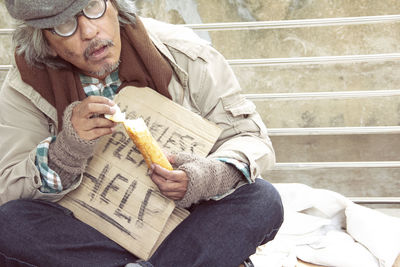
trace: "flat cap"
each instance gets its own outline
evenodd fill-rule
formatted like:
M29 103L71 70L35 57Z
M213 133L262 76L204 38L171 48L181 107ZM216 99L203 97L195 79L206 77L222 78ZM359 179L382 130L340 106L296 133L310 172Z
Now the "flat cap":
M15 19L25 21L27 24L36 28L52 28L66 21L78 13L88 4L89 0L20 0L5 0L6 7L11 16Z

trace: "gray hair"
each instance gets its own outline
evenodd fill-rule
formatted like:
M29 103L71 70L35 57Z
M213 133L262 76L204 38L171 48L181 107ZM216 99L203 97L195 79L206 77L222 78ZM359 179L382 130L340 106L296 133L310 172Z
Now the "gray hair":
M24 54L25 60L28 64L37 67L42 68L43 64L52 68L60 69L66 67L65 62L58 57L51 56L51 49L43 33L43 30L28 25L22 21L20 21L13 35L13 40L14 46L18 55ZM136 14L137 10L133 0L110 0L117 10L118 12L118 18L121 25L131 24L135 24L136 20Z

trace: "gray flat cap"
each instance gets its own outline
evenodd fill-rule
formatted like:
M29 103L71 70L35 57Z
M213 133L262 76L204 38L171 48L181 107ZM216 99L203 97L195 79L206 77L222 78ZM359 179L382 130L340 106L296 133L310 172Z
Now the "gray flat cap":
M89 0L20 0L4 0L9 13L14 19L25 21L27 24L36 28L52 28L64 22L78 13L88 4Z

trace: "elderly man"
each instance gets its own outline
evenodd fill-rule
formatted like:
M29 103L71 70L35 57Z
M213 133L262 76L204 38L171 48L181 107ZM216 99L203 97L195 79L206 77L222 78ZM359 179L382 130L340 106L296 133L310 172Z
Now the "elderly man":
M131 0L4 0L9 13L20 22L13 36L15 44L15 64L8 74L0 93L0 246L0 265L13 266L211 266L238 266L242 263L250 264L248 257L255 252L256 247L273 239L283 220L282 204L279 195L272 185L258 176L262 171L272 167L275 160L274 152L266 130L253 104L240 95L240 87L231 70L222 56L188 29L138 17ZM174 170L169 171L157 165L152 166L151 178L165 196L175 201L177 206L187 208L191 213L167 238L148 261L142 261L89 226L76 219L70 211L57 204L58 200L79 186L88 160L92 155L98 138L113 133L115 124L102 115L114 113L112 99L119 90L128 85L151 88L186 108L219 125L224 130L209 155L205 158L181 153L173 156Z

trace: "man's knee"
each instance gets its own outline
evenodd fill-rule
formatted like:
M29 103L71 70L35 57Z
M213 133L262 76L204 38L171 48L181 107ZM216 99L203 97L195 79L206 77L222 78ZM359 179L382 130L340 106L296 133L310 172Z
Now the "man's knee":
M26 205L31 200L18 199L16 200L12 200L5 203L0 206L0 210L5 211L3 212L15 210L17 208Z
M9 218L10 216L14 216L13 217L20 211L26 208L26 206L30 206L29 205L27 200L14 200L7 202L0 206L0 217L2 217L4 216Z
M272 209L276 214L280 214L279 218L283 216L283 206L281 198L279 193L275 187L270 183L262 179L256 179L256 183L254 184L258 185L259 194L261 194L262 199L267 203L269 203L269 209Z
M60 222L65 221L66 218L71 217L72 212L55 203L39 200L22 200L12 200L0 206L0 226L1 224L0 234L4 234L5 231L12 231L21 235L28 234L32 229L36 229L38 226L42 227L44 221L52 220Z
M269 237L267 236L268 239L273 239L276 233L279 229L283 221L284 212L283 211L283 206L280 195L274 186L268 182L262 179L256 179L255 183L250 186L254 186L253 191L252 197L254 202L252 205L252 209L256 217L261 228L266 227L268 232Z

